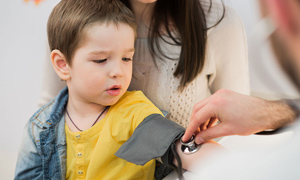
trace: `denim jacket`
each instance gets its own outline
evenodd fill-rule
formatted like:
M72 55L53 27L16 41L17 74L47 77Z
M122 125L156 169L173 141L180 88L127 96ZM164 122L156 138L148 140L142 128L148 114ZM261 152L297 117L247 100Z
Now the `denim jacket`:
M53 179L65 179L66 169L66 140L65 131L64 110L68 100L68 89L64 88L57 97L41 108L31 117L25 127L19 151L15 173L15 179L29 180L46 179L44 180Z

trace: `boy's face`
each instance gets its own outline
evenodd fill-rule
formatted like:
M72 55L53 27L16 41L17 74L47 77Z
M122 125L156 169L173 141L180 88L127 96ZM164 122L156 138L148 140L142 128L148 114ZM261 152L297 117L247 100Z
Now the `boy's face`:
M67 82L71 99L72 98L83 103L103 105L104 106L114 105L126 91L130 83L132 75L132 59L134 52L134 30L128 25L121 23L117 26L112 23L108 24L104 23L100 25L96 24L91 26L86 29L84 39L79 47L75 52L70 69L70 78Z

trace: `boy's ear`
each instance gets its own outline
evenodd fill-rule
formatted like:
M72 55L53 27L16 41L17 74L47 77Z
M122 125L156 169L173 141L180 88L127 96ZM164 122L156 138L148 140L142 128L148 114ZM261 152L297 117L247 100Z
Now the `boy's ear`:
M66 60L65 56L58 50L53 50L50 55L53 67L57 74L61 79L66 81L66 80L70 79L70 67Z

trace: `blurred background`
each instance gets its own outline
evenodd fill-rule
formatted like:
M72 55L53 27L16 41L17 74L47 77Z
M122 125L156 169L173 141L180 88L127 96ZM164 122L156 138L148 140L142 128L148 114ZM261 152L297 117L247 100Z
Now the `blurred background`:
M44 62L48 59L47 54L48 49L47 47L46 26L48 17L52 9L60 0L18 0L10 1L0 0L0 113L0 167L1 171L0 176L0 180L13 179L14 170L19 146L24 125L30 117L37 109L37 102L40 95L40 87L41 89ZM274 54L267 37L269 32L266 31L265 20L262 20L259 5L257 0L224 0L225 3L235 9L240 16L244 23L248 41L249 55L249 65L251 92L252 95L268 99L291 98L295 98L300 97L300 95L274 60Z

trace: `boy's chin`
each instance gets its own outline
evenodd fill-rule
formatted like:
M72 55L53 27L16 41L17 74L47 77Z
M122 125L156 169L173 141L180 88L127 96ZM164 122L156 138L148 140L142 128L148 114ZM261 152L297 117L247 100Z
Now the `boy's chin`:
M111 106L117 103L122 96L118 96L116 97L115 97L108 101L102 104L105 106Z

